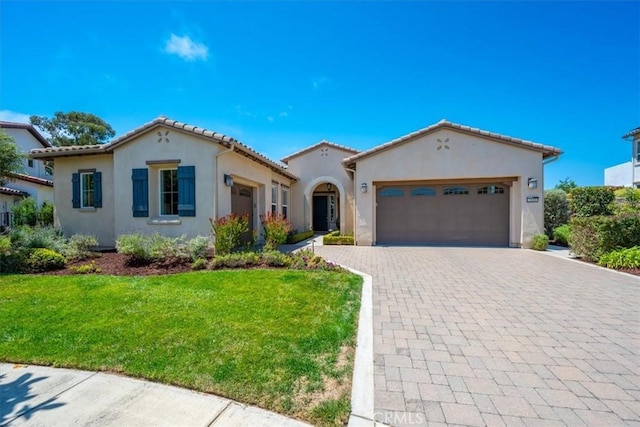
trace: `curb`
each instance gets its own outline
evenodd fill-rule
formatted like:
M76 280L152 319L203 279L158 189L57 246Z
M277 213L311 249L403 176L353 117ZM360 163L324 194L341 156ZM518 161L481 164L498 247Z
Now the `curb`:
M631 278L640 279L640 276L608 268L587 262L581 261L575 258L567 257L560 256L546 251L537 251L530 249L533 252L560 259L573 262L601 270L621 275L625 277Z

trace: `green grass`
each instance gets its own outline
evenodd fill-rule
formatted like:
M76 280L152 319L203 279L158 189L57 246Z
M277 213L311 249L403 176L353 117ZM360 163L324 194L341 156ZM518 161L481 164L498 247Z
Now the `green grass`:
M111 371L217 394L323 425L344 423L349 412L349 398L361 282L359 277L348 273L315 271L264 270L198 272L164 276L132 277L98 276L44 276L10 275L0 276L0 360L94 370Z

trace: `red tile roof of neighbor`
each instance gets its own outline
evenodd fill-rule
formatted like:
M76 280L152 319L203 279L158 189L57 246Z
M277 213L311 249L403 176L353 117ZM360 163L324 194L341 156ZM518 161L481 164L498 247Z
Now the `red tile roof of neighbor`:
M27 130L45 147L53 147L44 137L33 125L24 123L10 122L4 121L0 121L0 128L23 129Z
M10 188L6 187L0 187L0 194L12 195L24 197L29 197L29 193L23 191Z
M638 128L633 129L621 137L624 139L625 139L636 136L636 135L640 135L640 127L636 127Z
M353 165L356 161L405 142L443 128L447 128L465 133L483 137L505 143L523 147L542 152L544 158L560 155L563 152L558 148L504 135L450 122L443 119L437 123L421 129L354 155L343 160L343 164L348 165Z
M12 173L8 175L15 179L29 182L37 184L46 186L53 187L53 181L24 174L16 173Z
M132 140L138 135L155 127L160 126L165 126L173 128L212 140L228 148L234 147L238 153L245 156L258 163L263 165L284 176L293 180L299 180L296 176L288 172L284 166L268 158L257 152L248 146L229 136L174 120L168 118L164 116L160 116L155 119L140 126L113 140L109 143L100 145L70 146L62 147L56 147L41 149L35 149L30 151L30 156L34 158L47 159L63 156L68 156L96 154L108 154L112 153L114 149Z

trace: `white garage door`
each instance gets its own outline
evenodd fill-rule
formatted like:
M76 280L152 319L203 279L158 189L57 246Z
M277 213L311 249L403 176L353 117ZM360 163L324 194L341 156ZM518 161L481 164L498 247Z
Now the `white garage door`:
M462 184L450 184L430 185L426 183L422 185L378 185L376 193L377 202L376 213L376 239L378 244L391 243L459 244L467 245L507 246L509 242L509 186L500 183Z

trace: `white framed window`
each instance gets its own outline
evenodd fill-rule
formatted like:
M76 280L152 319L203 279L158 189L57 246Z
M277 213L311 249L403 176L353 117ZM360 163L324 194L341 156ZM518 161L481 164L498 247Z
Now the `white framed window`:
M174 216L178 215L178 188L177 169L161 169L159 172L159 184L160 216Z
M288 218L289 198L289 188L282 185L281 190L281 205L283 218L287 219Z
M94 172L81 172L80 175L80 208L91 208L95 207L95 195Z
M278 192L279 184L275 182L272 183L271 194L271 213L275 215L278 211Z

